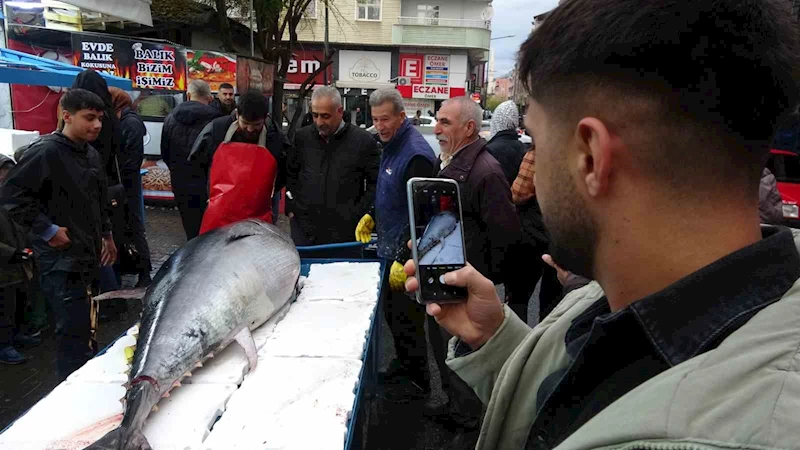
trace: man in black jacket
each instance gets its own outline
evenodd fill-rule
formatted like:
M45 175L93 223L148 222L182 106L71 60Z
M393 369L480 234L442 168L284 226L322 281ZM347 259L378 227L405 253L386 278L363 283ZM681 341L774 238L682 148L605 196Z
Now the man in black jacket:
M117 253L112 236L107 207L107 182L101 156L88 142L94 141L100 132L106 105L97 95L82 89L71 89L60 100L64 125L63 131L44 136L31 144L25 155L0 191L0 205L8 211L13 221L31 229L39 238L33 242L34 253L40 268L42 290L50 302L56 321L57 351L57 368L59 376L64 379L89 359L94 351L91 340L90 305L86 288L95 281L97 264L110 265L116 260Z
M187 87L188 101L178 105L165 119L161 136L161 154L170 171L172 189L181 217L187 240L196 237L199 232L208 197L207 190L207 179L205 169L198 164L188 160L189 154L199 134L210 121L220 116L220 111L208 105L212 98L209 84L201 80L192 80Z
M344 121L341 97L335 87L320 87L312 94L312 113L314 124L299 130L296 135L294 149L288 162L288 189L293 197L287 204L287 212L291 220L291 234L296 245L314 245L352 241L354 229L362 216L368 212L374 201L380 154L380 146L369 133Z
M210 106L211 106L218 110L220 115L229 115L236 109L236 105L233 86L228 83L221 83L216 97L211 101Z

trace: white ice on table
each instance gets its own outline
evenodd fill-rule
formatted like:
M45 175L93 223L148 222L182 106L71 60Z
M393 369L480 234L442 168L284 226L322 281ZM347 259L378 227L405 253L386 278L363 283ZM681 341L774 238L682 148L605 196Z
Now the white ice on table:
M420 260L420 265L437 265L460 264L464 264L464 254L461 230L461 225L459 222L453 231L424 255Z
M228 410L217 423L202 448L208 450L249 449L310 449L321 450L342 448L346 437L348 418L352 412L355 392L362 363L358 361L327 358L289 358L260 356L257 370L249 376L228 402Z

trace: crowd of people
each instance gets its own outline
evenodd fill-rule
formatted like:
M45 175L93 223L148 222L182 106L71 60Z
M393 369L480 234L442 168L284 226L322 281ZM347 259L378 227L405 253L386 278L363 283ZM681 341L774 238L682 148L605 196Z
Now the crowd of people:
M425 413L461 431L481 430L477 448L575 449L614 446L629 448L795 448L797 440L800 382L796 361L800 265L796 234L780 226L783 216L775 179L764 166L775 125L800 102L797 28L781 0L742 1L654 2L573 0L560 4L520 48L519 68L529 99L524 125L536 141L530 150L518 141L519 113L513 101L500 104L493 113L489 139L480 138L483 109L468 97L445 100L436 114L437 155L416 127L422 111L408 118L399 90L374 90L369 99L375 136L347 121L338 89L326 86L313 90L309 122L290 141L270 115L267 100L257 91L242 92L234 106L232 86L223 86L215 100L206 82L191 81L184 101L165 118L161 144L187 239L247 217L275 221L274 199L284 186L292 240L299 246L376 240L377 253L389 269L385 314L398 356L380 376L382 382L410 385L396 401L427 398L432 389L427 350L430 346L449 402ZM8 312L21 291L36 304L26 281L35 278L55 317L59 373L66 376L93 354L89 294L104 282L119 283L118 253L130 247L147 262L137 267L140 285L148 284L150 267L141 209L142 124L124 92L107 88L99 75L86 70L60 101L60 130L36 140L15 159L0 160L0 253L3 257L0 361L20 362L14 343L28 338ZM465 303L419 305L408 294L419 288L410 256L407 181L414 176L456 180L460 188L467 267L444 275L444 284L467 288ZM539 300L538 322L527 313L533 295ZM117 203L129 218L116 225Z

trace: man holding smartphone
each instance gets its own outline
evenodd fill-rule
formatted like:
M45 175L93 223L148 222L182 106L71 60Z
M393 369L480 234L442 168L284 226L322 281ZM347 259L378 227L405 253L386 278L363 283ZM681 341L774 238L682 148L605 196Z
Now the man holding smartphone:
M86 290L96 281L98 265L108 266L116 261L117 251L112 237L107 198L107 182L101 156L88 142L95 140L100 132L105 108L103 100L93 93L82 89L70 89L62 97L60 101L64 129L42 137L31 143L25 154L0 190L0 205L8 211L12 220L40 237L33 242L34 255L40 270L40 280L43 293L51 304L56 321L57 352L56 357L58 375L62 380L85 363L94 354L91 344L90 301Z
M757 209L760 177L775 127L800 102L798 29L788 0L702 0L689 2L616 0L571 0L557 6L521 47L518 67L530 101L525 123L537 142L535 189L550 237L553 260L562 268L597 281L567 295L542 323L532 330L501 304L490 281L470 266L444 275L446 284L468 288L468 301L457 305L429 304L426 311L454 335L448 365L475 390L488 407L481 429L479 449L712 448L797 448L800 417L792 405L800 405L800 366L797 361L800 338L800 231L761 225ZM409 277L406 288L416 291L419 282ZM405 271L414 274L411 261Z
M406 244L410 236L406 184L409 179L415 177L428 177L433 174L435 155L423 137L405 116L403 98L395 88L378 89L369 96L373 122L377 130L377 137L384 145L379 167L376 196L373 211L363 216L356 229L356 239L364 243L369 242L371 233L377 224L378 237L377 252L379 257L391 264L390 279L391 292L384 310L394 340L397 357L383 376L386 381L408 378L417 389L417 397L425 397L430 391L430 377L427 361L427 348L424 325L426 319L424 308L404 293L404 283L406 279L402 264L411 256Z

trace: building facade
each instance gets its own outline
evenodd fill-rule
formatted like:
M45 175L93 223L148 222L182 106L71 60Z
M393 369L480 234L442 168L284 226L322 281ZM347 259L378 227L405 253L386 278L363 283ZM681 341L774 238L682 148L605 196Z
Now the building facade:
M371 122L367 97L377 88L396 87L404 98L409 116L419 110L424 114L435 112L442 101L452 97L485 93L485 66L488 61L491 32L491 6L487 0L341 0L329 12L329 46L336 50L333 68L333 83L344 96L345 106L352 122L369 126ZM324 37L324 5L316 1L309 7L307 15L298 28L300 48L293 53L299 56L305 52L321 50Z

